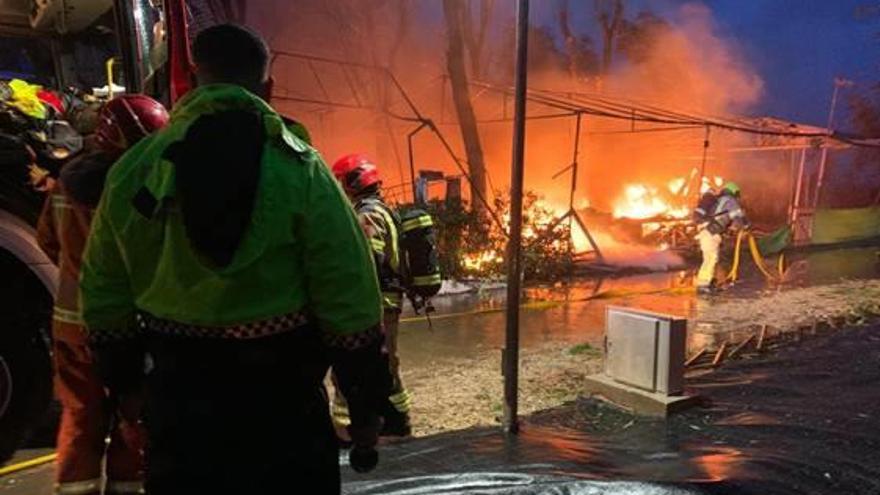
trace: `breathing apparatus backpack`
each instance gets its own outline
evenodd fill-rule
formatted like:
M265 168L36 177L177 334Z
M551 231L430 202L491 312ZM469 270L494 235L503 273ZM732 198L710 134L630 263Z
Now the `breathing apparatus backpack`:
M700 223L710 221L718 202L718 196L711 191L707 191L701 195L701 196L694 211L694 219L695 223Z
M390 218L394 223L398 234L399 274L401 288L406 294L417 314L423 309L429 314L433 309L430 303L430 298L438 293L442 284L435 229L433 219L429 213L422 209L416 208L408 209L401 214L393 210L380 200L370 199L363 201L371 208L383 210L386 218Z
M442 282L439 264L436 235L433 220L430 214L420 208L413 208L400 215L399 242L402 272L405 289L417 312L426 300L439 292ZM422 304L416 304L420 300Z

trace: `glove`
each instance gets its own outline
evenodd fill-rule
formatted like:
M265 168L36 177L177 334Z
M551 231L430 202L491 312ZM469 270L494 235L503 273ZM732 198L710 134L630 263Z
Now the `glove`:
M349 453L349 463L353 470L359 473L366 473L371 471L377 466L379 458L378 453L374 447L363 447L355 445Z
M382 424L381 413L390 393L392 380L390 374L387 354L382 351L383 338L377 328L364 333L355 346L340 342L331 347L332 364L340 390L347 400L351 424L348 428L353 444L349 457L352 468L359 472L365 472L374 468L378 459L375 447Z

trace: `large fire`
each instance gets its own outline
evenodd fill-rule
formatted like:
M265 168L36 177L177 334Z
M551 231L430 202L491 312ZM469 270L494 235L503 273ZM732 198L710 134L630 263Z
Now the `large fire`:
M616 201L613 210L613 216L617 218L646 219L661 216L676 218L685 218L690 210L685 206L674 205L662 195L660 189L646 184L626 184L623 196Z
M480 253L470 253L463 255L461 261L462 265L466 270L476 272L484 272L489 267L503 262L503 258L500 253L490 250L479 252Z
M643 183L632 183L625 185L623 194L614 202L613 211L614 218L625 218L641 220L653 218L684 219L688 218L691 212L690 185L695 182L696 170L692 170L690 177L678 177L668 181L665 188ZM719 175L712 177L703 177L700 186L700 194L705 193L715 187L720 187L724 181Z
M656 234L662 229L677 228L688 224L694 199L690 192L692 187L700 182L700 194L722 186L724 182L721 176L703 177L701 183L697 178L697 171L693 170L688 176L676 177L661 185L650 183L629 183L624 185L622 193L614 203L612 215L614 219L641 220L643 239L653 238L647 245L636 245L618 239L602 226L589 225L591 235L601 251L605 262L613 264L647 266L670 266L677 261L670 258L670 243L656 239ZM504 252L493 249L462 255L461 266L472 273L484 273L500 266L505 262ZM536 240L541 234L534 229L542 230L567 213L567 207L544 200L536 200L535 207L549 214L544 222L522 228L524 243ZM571 246L574 253L584 253L592 250L593 246L575 218L565 219L565 226L571 221ZM577 211L584 211L591 203L584 197L578 203ZM566 238L553 240L560 246L569 242ZM504 222L508 222L508 214L503 214Z

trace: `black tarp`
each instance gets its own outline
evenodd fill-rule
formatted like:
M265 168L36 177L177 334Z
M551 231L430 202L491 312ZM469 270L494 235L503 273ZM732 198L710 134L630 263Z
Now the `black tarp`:
M880 494L880 325L818 336L758 358L732 362L718 370L689 380L690 389L708 398L707 406L681 414L667 421L635 417L587 398L525 418L522 434L509 439L497 428L482 428L442 434L383 446L380 469L366 476L355 475L346 468L344 494L508 493L523 494L821 494Z

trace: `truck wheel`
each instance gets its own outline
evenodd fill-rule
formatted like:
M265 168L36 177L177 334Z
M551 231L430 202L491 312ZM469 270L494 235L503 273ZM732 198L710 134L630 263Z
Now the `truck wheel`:
M52 397L51 363L46 337L50 322L51 298L31 273L11 269L4 252L0 252L0 273L6 281L14 281L14 288L8 283L0 291L0 465L7 461L28 435L32 427L44 419ZM14 278L5 278L8 274Z

